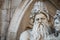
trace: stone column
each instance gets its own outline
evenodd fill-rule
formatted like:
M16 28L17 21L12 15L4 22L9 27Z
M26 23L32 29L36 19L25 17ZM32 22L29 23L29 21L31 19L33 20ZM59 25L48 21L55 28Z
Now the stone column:
M4 2L1 10L2 14L1 17L2 15L2 22L1 33L1 40L6 40L6 37L9 25L9 21L8 12L7 12L9 7L8 2L8 0L5 0Z
M7 33L9 22L7 20L7 10L2 10L2 23L1 34L1 40L5 40L6 35Z

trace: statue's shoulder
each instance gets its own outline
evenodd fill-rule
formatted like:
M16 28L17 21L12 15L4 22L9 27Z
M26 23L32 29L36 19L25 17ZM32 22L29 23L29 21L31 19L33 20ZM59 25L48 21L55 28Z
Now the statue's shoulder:
M22 32L21 35L29 35L28 29L27 31Z
M26 40L30 38L30 34L28 29L27 31L22 32L20 36L20 40Z

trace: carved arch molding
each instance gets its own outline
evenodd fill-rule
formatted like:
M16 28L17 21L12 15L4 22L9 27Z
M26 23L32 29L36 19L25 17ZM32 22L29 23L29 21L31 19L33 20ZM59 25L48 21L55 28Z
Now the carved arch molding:
M35 2L40 0L25 0L21 2L19 6L16 10L10 24L7 37L7 40L19 40L19 39L21 32L25 31L26 29L27 28L28 28L32 25L29 25L30 17L29 19L30 14ZM32 28L32 27L31 26L31 28Z

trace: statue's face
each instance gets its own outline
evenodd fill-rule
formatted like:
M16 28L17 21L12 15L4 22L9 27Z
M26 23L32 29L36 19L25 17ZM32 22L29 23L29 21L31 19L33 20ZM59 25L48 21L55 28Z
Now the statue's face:
M45 35L47 30L48 32L48 23L46 22L48 22L47 18L44 14L40 13L42 14L37 14L35 17L34 27L33 27L35 32L39 33L35 35L40 35L45 36L44 33ZM43 30L42 31L42 29L43 29Z
M45 15L41 13L42 14L37 14L35 18L35 22L40 24L45 23L48 21Z

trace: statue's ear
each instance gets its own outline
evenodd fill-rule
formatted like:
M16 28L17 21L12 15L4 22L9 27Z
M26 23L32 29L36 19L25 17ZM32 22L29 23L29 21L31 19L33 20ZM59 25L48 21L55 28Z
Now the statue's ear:
M51 20L50 16L49 14L49 19L47 19L49 23Z

